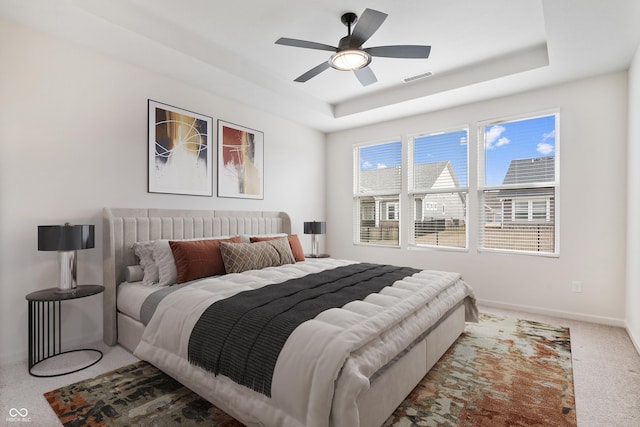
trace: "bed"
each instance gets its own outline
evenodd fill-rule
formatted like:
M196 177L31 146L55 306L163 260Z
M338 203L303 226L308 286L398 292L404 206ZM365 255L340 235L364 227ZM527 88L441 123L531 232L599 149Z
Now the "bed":
M285 212L105 208L103 229L104 285L104 342L110 345L119 344L153 364L246 425L377 426L382 424L464 330L465 321L478 321L473 292L457 273L418 270L332 259L314 259L190 280L178 286L154 287L141 284L134 245L144 242L234 239L262 236L272 250L292 235L290 218ZM246 336L259 329L252 342L237 345L255 350L252 356L238 356L237 347L226 347L231 332L223 330L226 323L241 324L235 310L223 305L257 292L288 292L309 281L327 286L360 276L376 278L359 281L370 286L379 286L376 291L363 290L367 296L332 308L318 308L318 314L294 324L290 308L276 314L284 327L257 326L248 322L242 330ZM216 348L216 339L225 341L215 358L207 353L200 360L195 356L205 349ZM252 245L220 242L225 252ZM288 328L292 329L286 337L273 336ZM331 298L313 297L313 302L335 298Z

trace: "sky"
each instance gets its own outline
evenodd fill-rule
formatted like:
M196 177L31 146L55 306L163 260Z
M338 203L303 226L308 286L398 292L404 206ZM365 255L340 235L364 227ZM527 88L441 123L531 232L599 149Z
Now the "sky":
M399 166L401 163L401 143L399 141L366 146L360 148L360 170L368 170Z
M555 155L555 115L540 117L485 126L484 145L485 172L484 181L478 184L490 186L502 184L510 163L513 159L535 158ZM459 185L463 187L467 186L467 155L468 139L466 130L442 133L415 138L415 164L447 160L451 161ZM394 142L386 144L360 147L360 170L399 166L401 162L401 142Z
M485 158L485 180L484 185L501 185L511 160L542 157L555 156L555 114L536 118L485 126L485 148L484 152Z

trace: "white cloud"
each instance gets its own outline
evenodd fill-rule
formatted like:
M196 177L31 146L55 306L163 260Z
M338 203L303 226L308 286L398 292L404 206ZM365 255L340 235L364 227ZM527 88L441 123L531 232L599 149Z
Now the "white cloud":
M537 148L536 148L538 152L544 155L546 155L550 154L554 152L554 147L552 144L544 143L546 142L542 142L537 144Z
M537 144L536 149L538 152L544 155L548 155L554 153L555 147L553 143L555 139L555 130L543 134L541 142ZM550 142L546 142L550 140Z
M380 169L387 168L387 165L384 163L378 163L374 164L369 161L366 160L362 162L361 166L361 170L367 170Z
M485 149L489 150L498 147L509 144L510 140L502 135L506 130L505 126L497 125L493 125L489 130L485 132Z
M543 141L541 142L544 142L549 139L554 139L555 137L555 130L552 131L548 133L544 133L543 136Z
M506 145L510 143L510 141L509 139L505 137L501 137L494 146L499 147Z

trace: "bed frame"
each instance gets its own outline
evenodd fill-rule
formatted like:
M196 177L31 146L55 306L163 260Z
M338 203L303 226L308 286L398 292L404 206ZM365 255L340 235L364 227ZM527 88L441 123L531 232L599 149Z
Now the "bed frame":
M159 209L103 208L103 282L105 289L103 300L103 341L109 345L122 344L131 351L135 349L144 328L142 324L128 317L117 313L116 302L117 285L125 281L125 268L138 264L132 247L134 242L159 239L180 239L229 235L283 233L291 233L291 224L289 216L285 212L239 211L220 211Z
M119 344L133 352L142 336L144 325L128 316L117 312L116 303L117 285L124 282L125 267L138 264L131 245L138 241L161 239L176 239L246 234L291 233L291 220L285 212L245 211L216 211L159 209L105 208L103 219L103 277L105 289L103 300L103 339L108 346ZM427 333L426 337L398 359L373 380L369 389L358 398L360 426L379 426L384 422L464 330L465 322L465 304L459 304L446 315ZM196 392L207 398L207 391L193 388ZM241 420L241 414L228 413Z

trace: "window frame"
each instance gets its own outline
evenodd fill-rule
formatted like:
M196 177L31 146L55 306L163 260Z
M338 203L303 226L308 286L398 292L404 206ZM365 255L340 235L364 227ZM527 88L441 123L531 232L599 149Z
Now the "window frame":
M473 143L470 141L471 127L468 123L458 126L454 126L408 135L406 140L407 146L407 154L406 158L407 168L405 175L407 179L407 187L404 192L409 202L409 206L413 207L407 214L411 224L405 232L409 249L427 249L443 251L458 251L467 252L469 248L469 218L470 170L470 147ZM415 143L416 139L462 131L466 132L467 143L466 147L466 186L439 188L427 190L414 187L414 163ZM464 194L463 218L465 225L464 246L449 246L436 244L416 243L415 218L416 211L415 206L417 195L421 198L423 203L422 212L445 216L447 211L445 204L434 201L423 201L430 195L440 196L447 194Z
M391 248L401 248L403 240L402 229L402 220L404 205L403 201L404 189L404 171L405 163L404 159L405 151L405 146L402 137L392 137L383 139L353 144L352 149L352 154L353 164L352 168L353 180L353 245L371 246ZM397 193L384 191L364 192L360 192L360 151L362 148L394 143L400 144L400 162L398 166L400 169L400 187ZM362 220L361 203L361 199L369 197L381 199L381 204L395 203L397 220L392 220L398 222L398 235L397 244L388 244L373 242L362 241L360 229ZM387 221L387 206L382 213L382 205L380 211L374 207L374 217L373 221L377 222L382 221ZM397 199L397 202L385 200L389 198ZM376 220L376 212L380 216Z
M533 219L532 200L542 200L538 197L530 197L528 204L527 220L522 220L532 224L549 222L553 219L554 227L554 252L547 252L494 248L485 247L483 243L484 238L483 234L484 210L479 207L476 214L478 230L477 237L477 248L478 252L506 253L520 255L531 255L543 257L560 257L560 165L561 161L560 156L561 137L560 126L560 108L546 110L509 116L490 120L476 122L477 150L477 194L478 206L483 205L485 192L503 190L518 190L542 188L554 188L553 212L550 212L550 198L546 198L546 217L544 221ZM549 116L555 116L554 167L554 181L541 183L490 185L485 185L485 128L506 123L539 118ZM517 214L515 200L509 209L514 218Z

